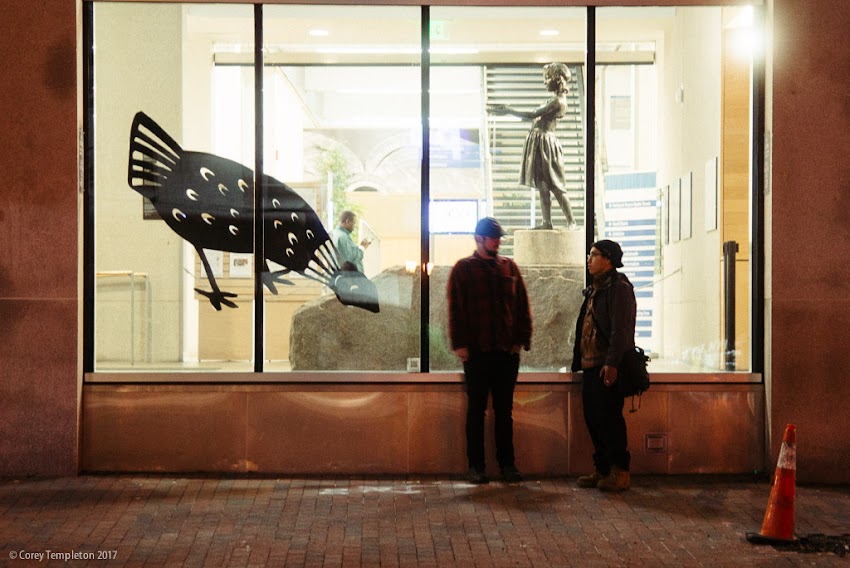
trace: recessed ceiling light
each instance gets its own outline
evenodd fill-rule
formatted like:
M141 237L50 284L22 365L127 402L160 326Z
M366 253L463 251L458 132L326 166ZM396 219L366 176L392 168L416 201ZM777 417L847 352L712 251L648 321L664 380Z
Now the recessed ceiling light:
M545 36L549 37L553 36L557 36L561 33L560 32L559 30L548 29L546 30L541 30L539 33L540 36Z
M330 35L328 30L324 29L312 29L308 32L310 36L317 37L325 37Z

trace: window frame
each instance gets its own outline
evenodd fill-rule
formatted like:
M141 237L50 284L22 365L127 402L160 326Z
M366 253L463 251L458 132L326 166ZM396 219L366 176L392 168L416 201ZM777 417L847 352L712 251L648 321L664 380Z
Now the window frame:
M166 373L153 371L125 372L95 371L95 323L94 120L94 5L100 1L137 2L133 0L84 0L82 7L83 138L80 143L83 151L83 272L82 357L84 381L91 383L219 383L245 382L268 383L374 383L459 382L458 372L431 372L429 359L430 347L429 337L430 283L427 270L421 270L420 287L420 373L339 371L264 372L263 333L265 310L260 272L262 263L254 263L254 371L213 373L201 370ZM750 372L663 373L653 380L668 383L763 383L765 344L764 311L765 258L764 249L765 81L765 59L763 53L754 56L751 82L752 112L752 135L750 215L750 299ZM420 197L421 219L420 252L421 269L430 263L429 207L430 203L430 142L428 124L430 112L430 78L429 35L431 6L454 6L455 2L443 1L380 0L373 5L420 6L422 56L419 64L422 84L421 111L422 152ZM611 5L593 1L559 3L549 2L527 4L531 6L574 6L586 8L586 87L585 164L595 164L595 120L588 118L596 116L596 6ZM263 173L263 5L301 4L305 2L273 1L260 4L236 0L230 4L254 4L255 171L259 180ZM520 381L536 383L572 382L572 374L554 372L520 372ZM695 2L686 0L672 1L656 0L646 6L738 6L739 2L732 0ZM585 218L595 219L595 175L586 175ZM753 1L754 21L758 31L763 31L764 17L763 1ZM516 6L517 2L472 0L463 6ZM263 254L262 223L255 227L255 256ZM585 223L587 248L594 241L594 223ZM264 189L258 183L254 207L260 209ZM353 2L306 2L310 4L359 4ZM180 3L161 0L147 0L153 3Z

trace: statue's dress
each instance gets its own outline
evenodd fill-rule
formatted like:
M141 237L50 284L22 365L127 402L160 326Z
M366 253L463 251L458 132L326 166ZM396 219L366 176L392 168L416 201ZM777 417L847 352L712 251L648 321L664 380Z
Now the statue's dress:
M554 132L559 120L566 114L567 106L564 95L553 98L532 113L533 119L532 126L526 139L524 146L519 182L524 185L544 190L566 192L566 185L562 159L562 149L559 141Z

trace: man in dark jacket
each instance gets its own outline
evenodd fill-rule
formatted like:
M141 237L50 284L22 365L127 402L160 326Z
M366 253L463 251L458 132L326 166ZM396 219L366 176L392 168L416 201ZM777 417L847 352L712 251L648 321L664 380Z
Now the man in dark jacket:
M477 484L486 483L484 447L484 418L489 395L492 391L497 457L503 481L518 482L523 480L515 465L512 431L512 412L513 394L518 374L520 349L530 350L532 325L527 293L523 279L515 262L498 254L503 230L495 219L487 217L478 222L475 232L476 250L472 256L459 260L450 273L448 287L449 335L452 349L463 363L468 400L466 423L467 454L469 466L469 481Z
M594 448L593 456L595 472L577 479L578 486L586 488L595 487L604 491L624 491L630 488L630 455L627 448L627 431L623 414L624 398L617 389L618 367L625 351L634 348L636 301L633 286L625 275L615 269L622 266L623 253L619 244L610 240L600 240L591 246L587 259L588 270L593 280L591 284L584 292L584 299L576 325L572 372L582 370L582 397L584 417Z

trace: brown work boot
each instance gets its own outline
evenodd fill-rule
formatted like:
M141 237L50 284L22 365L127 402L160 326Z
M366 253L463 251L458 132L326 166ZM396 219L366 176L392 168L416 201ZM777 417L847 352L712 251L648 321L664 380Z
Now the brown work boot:
M597 487L600 491L612 492L627 491L630 487L630 473L615 466L613 466L609 475L598 482Z
M606 477L599 472L595 470L592 474L578 477L577 482L578 487L583 488L596 488L601 480Z

